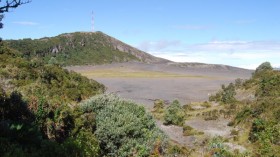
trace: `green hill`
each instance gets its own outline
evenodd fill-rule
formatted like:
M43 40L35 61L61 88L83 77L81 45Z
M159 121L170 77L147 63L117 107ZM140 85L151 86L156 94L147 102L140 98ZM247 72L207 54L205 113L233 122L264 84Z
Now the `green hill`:
M74 33L67 33L59 35L55 37L49 37L38 39L7 40L9 47L13 48L23 53L26 58L38 57L42 57L45 63L47 63L50 61L54 61L60 64L65 65L74 65L97 64L102 64L116 62L124 62L131 61L148 62L146 63L155 62L162 62L166 60L157 58L144 52L130 46L120 41L101 32L76 32Z

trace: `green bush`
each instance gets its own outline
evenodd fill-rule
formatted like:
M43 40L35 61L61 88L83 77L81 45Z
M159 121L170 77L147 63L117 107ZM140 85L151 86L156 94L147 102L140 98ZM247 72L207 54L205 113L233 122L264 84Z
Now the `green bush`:
M235 103L236 101L235 96L236 94L235 89L235 85L232 83L231 82L228 86L222 85L222 90L221 90L214 95L212 95L209 97L209 101L212 101L221 102L225 104Z
M52 65L44 65L40 60L34 59L29 60L22 58L21 54L7 47L0 41L0 77L4 84L0 86L0 156L92 156L99 156L99 144L94 135L95 127L95 118L94 113L85 113L76 107L77 102L104 91L104 86L92 80L90 80L76 73L65 70L58 66Z
M211 107L211 104L209 102L205 101L201 104L202 107L209 108Z
M184 122L184 119L185 115L184 110L180 104L178 100L174 100L167 108L164 115L164 123L165 125L169 125L173 124L174 125L183 126Z
M203 135L204 133L205 132L201 132L196 130L190 126L187 125L183 125L183 136L187 136L198 135Z
M256 68L255 74L257 74L261 72L269 70L273 70L272 66L271 66L270 62L265 62L261 64Z
M280 108L280 98L280 72L275 70L274 71L269 62L265 62L258 67L253 75L251 79L246 80L241 86L250 93L255 92L255 99L248 101L241 102L237 104L234 99L235 92L234 88L239 88L242 80L237 80L234 86L230 84L228 87L223 86L222 88L223 90L219 92L214 96L210 98L214 100L219 100L224 103L228 103L232 106L228 106L229 111L233 110L236 114L233 120L228 123L229 126L235 126L244 127L249 134L248 140L250 141L250 145L253 149L253 156L279 156L280 152L280 130L279 118ZM233 131L232 134L237 134L237 132ZM244 134L239 137L248 136Z
M155 119L161 120L163 117L165 108L165 104L163 100L159 99L158 99L154 101L154 106L152 111L152 115L153 115Z
M174 145L170 145L168 148L168 150L167 150L169 155L172 156L176 157L177 156L190 156L193 151L193 150L190 149L183 146Z
M241 88L244 82L244 80L239 78L238 78L235 80L235 84L234 84L236 88Z
M235 96L234 98L235 94L236 96L235 87L233 83L230 83L228 86L223 88L223 92L222 94L221 101L226 104L233 103L236 101Z
M157 149L164 150L166 143L166 137L157 127L151 115L147 114L144 108L132 102L121 99L113 95L102 95L93 97L87 101L82 103L81 106L84 112L96 112L96 129L95 134L100 144L101 150L101 154L107 156L148 156Z
M258 88L256 92L256 96L261 97L276 97L280 95L280 74L279 72L269 71L270 72L265 72L259 77L260 79Z
M154 107L152 108L154 108L153 112L159 113L163 113L165 104L164 105L164 101L160 99L158 99L154 101Z
M57 108L55 113L52 113L51 109L46 110L46 107L38 107L38 111L34 113L29 110L26 102L22 98L20 93L14 92L9 95L7 95L0 85L0 117L1 115L0 124L0 152L1 156L75 156L98 156L100 151L99 144L94 135L95 121L94 116L89 113L83 113L78 109L74 110L66 106L61 106Z
M219 137L215 137L213 138L208 142L208 146L209 156L212 155L210 156L217 157L237 157L241 156L239 157L247 156L246 153L242 154L241 154L237 152L236 153L229 150L224 143L223 139Z
M209 101L212 102L220 102L221 100L222 95L222 91L221 90L215 94L210 95L209 97Z

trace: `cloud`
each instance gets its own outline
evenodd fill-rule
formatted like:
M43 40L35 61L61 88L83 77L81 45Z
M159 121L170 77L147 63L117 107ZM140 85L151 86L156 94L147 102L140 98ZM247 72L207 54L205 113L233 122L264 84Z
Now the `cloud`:
M165 46L164 49L156 44L148 44L149 48L148 52L156 56L179 62L197 62L217 64L223 64L245 68L254 69L263 62L268 61L275 67L279 67L280 53L280 41L212 41L207 43L193 44L192 45L182 44L182 42L179 42L180 44L174 47L176 42L172 44L172 42L162 43Z
M190 50L202 51L206 50L210 52L226 52L228 53L241 52L259 53L274 52L279 54L280 50L280 42L274 41L211 41L213 42L198 44L189 46L189 47L186 48Z
M194 62L209 63L209 58L207 58L203 55L198 53L194 54L189 54L181 52L169 53L171 52L161 52L163 53L155 52L148 52L150 53L156 56L156 57L165 58L172 61L179 62Z
M138 48L144 51L161 51L167 48L178 46L182 45L181 44L181 41L177 40L161 40L159 41L145 41L139 44L137 47Z
M27 21L15 21L17 22L12 22L15 24L27 26L32 26L39 25L39 23Z
M172 28L182 30L206 30L211 28L209 26L199 25L175 25L177 26L172 26Z

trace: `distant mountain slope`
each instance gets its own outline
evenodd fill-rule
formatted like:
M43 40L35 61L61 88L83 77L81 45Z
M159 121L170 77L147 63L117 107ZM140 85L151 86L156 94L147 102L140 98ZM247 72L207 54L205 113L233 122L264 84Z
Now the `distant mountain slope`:
M126 44L120 41L101 32L77 32L73 33L67 33L59 35L55 37L47 37L39 39L31 40L33 39L11 40L7 40L9 46L22 52L26 58L35 57L42 57L45 62L53 61L67 65L74 65L97 64L103 64L115 62L120 62L135 61L149 63L167 62L167 60L155 57Z

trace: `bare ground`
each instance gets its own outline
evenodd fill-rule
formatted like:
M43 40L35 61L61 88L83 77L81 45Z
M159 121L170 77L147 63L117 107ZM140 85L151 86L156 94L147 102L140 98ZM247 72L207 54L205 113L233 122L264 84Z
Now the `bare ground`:
M131 99L138 103L143 104L149 111L153 106L153 101L156 99L162 99L167 101L171 101L177 99L183 104L191 102L204 101L208 100L209 95L214 93L219 89L222 84L227 84L234 81L237 78L249 78L251 74L251 71L242 69L229 69L221 67L222 68L202 67L189 67L170 64L155 64L133 63L115 63L115 64L92 66L79 66L67 67L67 69L76 71L103 84L107 87L107 92L115 93L124 98Z
M238 78L246 79L250 77L252 71L235 68L230 68L222 66L217 68L212 66L208 67L204 65L203 67L188 66L177 64L155 64L133 63L114 63L116 64L93 66L79 66L67 67L67 69L75 71L104 84L107 88L107 92L115 93L124 98L132 100L143 105L150 111L153 109L153 103L155 99L162 99L168 102L177 99L183 104L195 102L207 101L210 94L217 92L220 88L222 84L228 84ZM226 137L230 135L231 128L227 126L228 120L224 119L221 119L213 121L207 121L198 118L186 121L186 124L199 131L203 131L208 136L221 136ZM188 136L186 137L182 135L182 127L174 126L164 126L161 121L157 121L157 125L170 137L170 139L176 143L187 146L193 146L197 139L193 136Z

